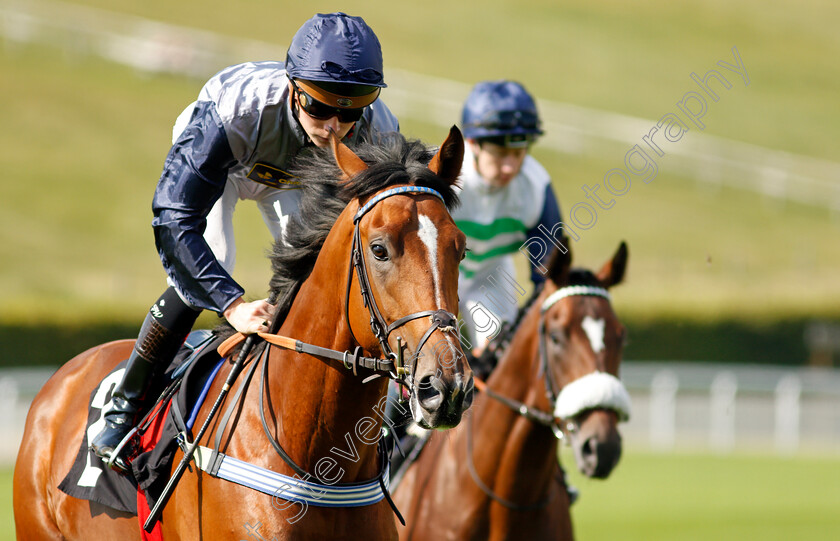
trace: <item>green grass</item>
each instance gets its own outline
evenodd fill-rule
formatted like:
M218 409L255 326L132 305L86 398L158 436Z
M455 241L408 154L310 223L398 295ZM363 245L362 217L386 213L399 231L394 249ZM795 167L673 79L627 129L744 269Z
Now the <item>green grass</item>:
M799 539L824 540L835 539L840 529L840 516L836 513L840 500L840 461L836 458L786 458L742 454L730 456L696 455L662 455L631 452L626 453L610 478L603 481L586 479L576 472L570 474L570 482L581 490L581 499L572 507L576 538L582 541L620 540L625 541L741 541L748 540L777 541ZM572 455L564 451L563 461L569 471L574 468Z
M380 36L387 65L467 82L506 76L522 80L539 98L563 101L654 119L674 110L676 101L692 87L689 72L706 73L738 47L751 78L749 87L735 85L708 110L706 133L833 160L840 135L840 110L835 105L840 72L834 68L840 45L834 26L838 6L826 0L775 3L708 1L689 7L657 0L626 3L607 1L572 7L536 0L515 3L489 0L480 8L435 0L416 7L365 1L292 4L254 0L242 3L233 18L222 2L83 0L82 4L278 44L278 59L296 28L314 12L340 9L364 16ZM203 81L141 74L129 68L47 47L0 42L0 114L4 128L0 132L0 252L1 324L138 322L165 283L149 226L151 195L167 150L173 119L196 95ZM757 322L840 316L839 252L836 248L840 221L825 210L770 201L754 194L726 188L714 191L678 176L663 157L659 176L649 184L638 182L573 245L576 263L595 268L610 256L622 238L630 245L630 266L626 282L614 295L621 316L648 321L675 318L717 321L727 318ZM555 154L537 146L534 152L552 174L563 209L585 199L580 186L600 182L605 172L621 164L627 147L597 156ZM265 295L269 270L264 255L270 240L253 205L243 202L236 216L239 259L235 275L253 298ZM404 133L438 144L446 130L406 117L402 122Z
M15 541L14 520L12 502L12 494L13 470L10 468L0 470L0 541Z
M731 60L731 48L737 46L750 75L749 100L739 103L717 102L718 116L706 131L767 146L835 160L840 110L832 106L840 80L835 60L840 52L840 39L835 28L840 6L830 0L781 1L770 4L757 0L708 0L688 4L654 0L631 2L607 0L572 5L545 0L487 0L479 4L431 0L418 5L367 0L321 1L314 3L279 3L268 0L246 0L237 5L240 16L230 16L228 4L219 0L178 2L175 6L165 0L80 0L76 3L278 44L279 57L298 27L316 12L340 11L363 16L380 37L387 69L388 65L471 83L482 79L506 77L522 80L541 97L650 118L660 118L691 87L690 72L703 74L721 60Z
M563 461L567 468L570 483L580 489L581 498L572 508L576 538L581 541L739 541L750 540L775 541L802 539L817 541L835 539L840 529L840 517L836 512L840 504L840 459L824 457L781 458L767 455L739 454L727 456L681 454L661 455L628 450L610 478L602 481L586 479L572 469L573 460L568 449L564 449ZM2 470L0 474L0 541L13 539L11 501L12 470Z

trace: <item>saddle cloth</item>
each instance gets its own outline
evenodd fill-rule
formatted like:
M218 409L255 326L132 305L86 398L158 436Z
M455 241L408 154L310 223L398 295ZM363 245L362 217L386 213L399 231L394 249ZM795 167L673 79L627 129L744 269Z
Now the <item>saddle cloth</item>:
M89 448L89 444L104 425L103 414L105 407L110 401L113 388L121 380L126 362L120 363L91 393L87 427L78 452L70 471L59 485L59 489L72 497L92 501L123 512L135 515L147 515L162 491L168 480L174 454L178 446L176 437L180 431L178 425L184 426L185 417L174 413L197 411L205 397L213 378L224 362L215 351L221 340L208 331L200 330L190 334L181 350L166 371L161 388L151 390L158 393L174 381L181 379L180 387L172 399L157 403L152 409L157 413L140 439L140 453L131 463L133 477L121 475L108 468ZM192 412L186 419L189 429L195 416ZM138 502L138 494L143 496Z

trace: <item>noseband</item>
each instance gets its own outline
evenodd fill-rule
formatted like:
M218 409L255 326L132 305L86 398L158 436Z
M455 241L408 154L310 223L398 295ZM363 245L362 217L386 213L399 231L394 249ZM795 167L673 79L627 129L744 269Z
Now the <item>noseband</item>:
M435 330L439 329L443 332L452 332L457 328L455 315L442 309L419 311L402 317L389 324L385 321L373 295L361 242L360 221L377 203L389 197L397 195L420 194L432 195L443 201L441 194L430 188L418 186L404 186L387 190L377 195L358 210L354 217L354 229L350 264L348 270L345 304L345 315L348 327L353 338L357 342L350 323L349 304L353 270L355 269L363 302L369 313L371 330L379 342L382 354L393 362L395 371L390 374L392 378L406 385L406 378L413 379L420 351ZM430 317L431 324L415 348L414 358L410 370L404 365L403 352L404 347L401 337L397 337L398 347L395 353L387 340L393 331L409 322L426 316Z

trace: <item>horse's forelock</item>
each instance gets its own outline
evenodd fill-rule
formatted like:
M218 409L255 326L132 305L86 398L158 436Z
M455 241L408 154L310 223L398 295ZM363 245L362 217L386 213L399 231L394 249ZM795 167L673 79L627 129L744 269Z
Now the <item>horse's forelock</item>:
M581 268L574 268L570 270L567 285L572 285L603 286L593 272L587 269Z
M283 293L307 278L311 272L318 255L329 232L343 210L352 199L365 198L390 186L407 184L427 187L439 191L449 210L458 204L458 197L452 187L429 170L427 166L435 151L417 140L407 140L399 133L381 135L376 144L363 142L351 148L370 167L349 181L341 183L342 174L336 163L331 149L312 149L297 159L291 173L301 181L301 197L298 214L291 218L286 229L284 241L276 241L271 255L273 275L270 284L272 300L283 298ZM284 317L293 299L289 299L288 306L277 306L278 317Z
M454 208L459 203L458 198L452 187L428 169L428 164L434 155L434 150L417 140L407 140L398 133L384 135L376 144L362 143L353 149L362 160L369 164L369 168L347 183L343 188L344 197L348 200L355 198L363 199L390 186L406 184L427 187L435 190L441 194L448 209Z

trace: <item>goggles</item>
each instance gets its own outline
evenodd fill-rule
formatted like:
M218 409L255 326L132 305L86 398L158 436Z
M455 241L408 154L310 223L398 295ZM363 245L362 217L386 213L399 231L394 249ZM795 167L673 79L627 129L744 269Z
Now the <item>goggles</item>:
M508 148L526 148L533 144L536 139L536 134L508 134L506 135L476 138L479 144L486 142Z
M293 86L297 95L297 101L301 108L311 117L318 120L327 120L333 117L338 117L339 122L345 123L356 122L362 117L364 110L364 106L353 108L347 108L331 106L315 98L303 89L293 80L290 80ZM341 100L351 101L351 99L345 98L337 98Z

